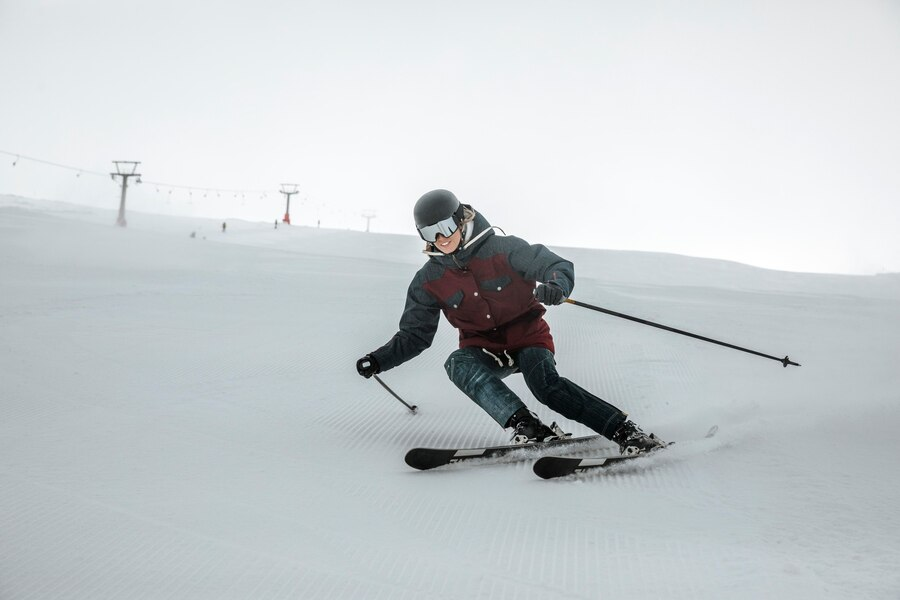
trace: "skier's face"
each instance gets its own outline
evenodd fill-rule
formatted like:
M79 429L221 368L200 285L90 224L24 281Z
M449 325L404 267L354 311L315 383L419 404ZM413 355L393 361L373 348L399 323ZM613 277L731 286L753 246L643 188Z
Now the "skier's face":
M435 247L444 254L449 254L455 251L459 247L461 240L461 228L457 228L455 232L448 237L438 234L435 243Z

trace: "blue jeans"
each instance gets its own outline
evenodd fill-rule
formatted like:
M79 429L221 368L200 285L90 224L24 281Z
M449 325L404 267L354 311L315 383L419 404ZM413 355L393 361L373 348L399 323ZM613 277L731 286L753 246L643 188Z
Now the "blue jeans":
M538 347L528 347L512 353L488 354L480 348L466 347L452 352L445 364L445 369L455 385L504 428L514 412L526 406L501 380L516 372L521 372L530 391L536 399L564 417L583 424L609 439L626 419L625 413L558 374L553 353L546 349Z

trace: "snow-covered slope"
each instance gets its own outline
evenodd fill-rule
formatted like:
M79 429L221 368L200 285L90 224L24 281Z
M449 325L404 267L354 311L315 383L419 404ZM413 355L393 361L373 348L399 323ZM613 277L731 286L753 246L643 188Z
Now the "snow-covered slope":
M558 347L559 372L630 412L636 422L679 444L650 461L608 473L547 482L536 478L526 463L414 473L401 460L410 446L503 443L506 435L447 381L441 364L455 345L455 331L443 325L430 351L382 377L421 412L413 416L379 386L356 375L353 362L394 334L409 279L422 261L417 238L231 222L224 235L218 222L131 214L128 229L115 228L113 212L5 197L0 207L0 599L25 598L385 598L584 598L897 598L900 593L900 518L897 511L900 414L900 276L850 277L773 272L726 262L668 255L556 249L576 261L576 299L797 360L804 366L784 369L780 364L566 305L548 311ZM712 423L721 426L715 439L698 440ZM589 433L580 425L561 420L575 434ZM532 401L540 416L559 420ZM521 380L510 384L529 399Z

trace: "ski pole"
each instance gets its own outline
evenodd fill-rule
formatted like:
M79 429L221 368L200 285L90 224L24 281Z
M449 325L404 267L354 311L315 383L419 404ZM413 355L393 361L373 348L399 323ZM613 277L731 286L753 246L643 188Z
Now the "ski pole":
M685 331L628 315L600 307L584 303L568 298L565 302L578 306L607 314L632 321L690 337L737 350L752 354L780 362L785 368L789 365L801 366L799 363L791 361L788 356L780 358L731 344Z
M374 379L386 390L395 398L410 410L413 415L417 413L418 405L410 405L406 402L398 395L376 375L373 375Z

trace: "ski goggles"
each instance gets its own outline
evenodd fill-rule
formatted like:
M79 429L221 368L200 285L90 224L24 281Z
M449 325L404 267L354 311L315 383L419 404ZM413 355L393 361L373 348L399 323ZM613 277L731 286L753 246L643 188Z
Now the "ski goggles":
M448 237L457 231L459 226L452 214L451 216L434 224L417 228L423 240L427 242L435 242L438 234Z

